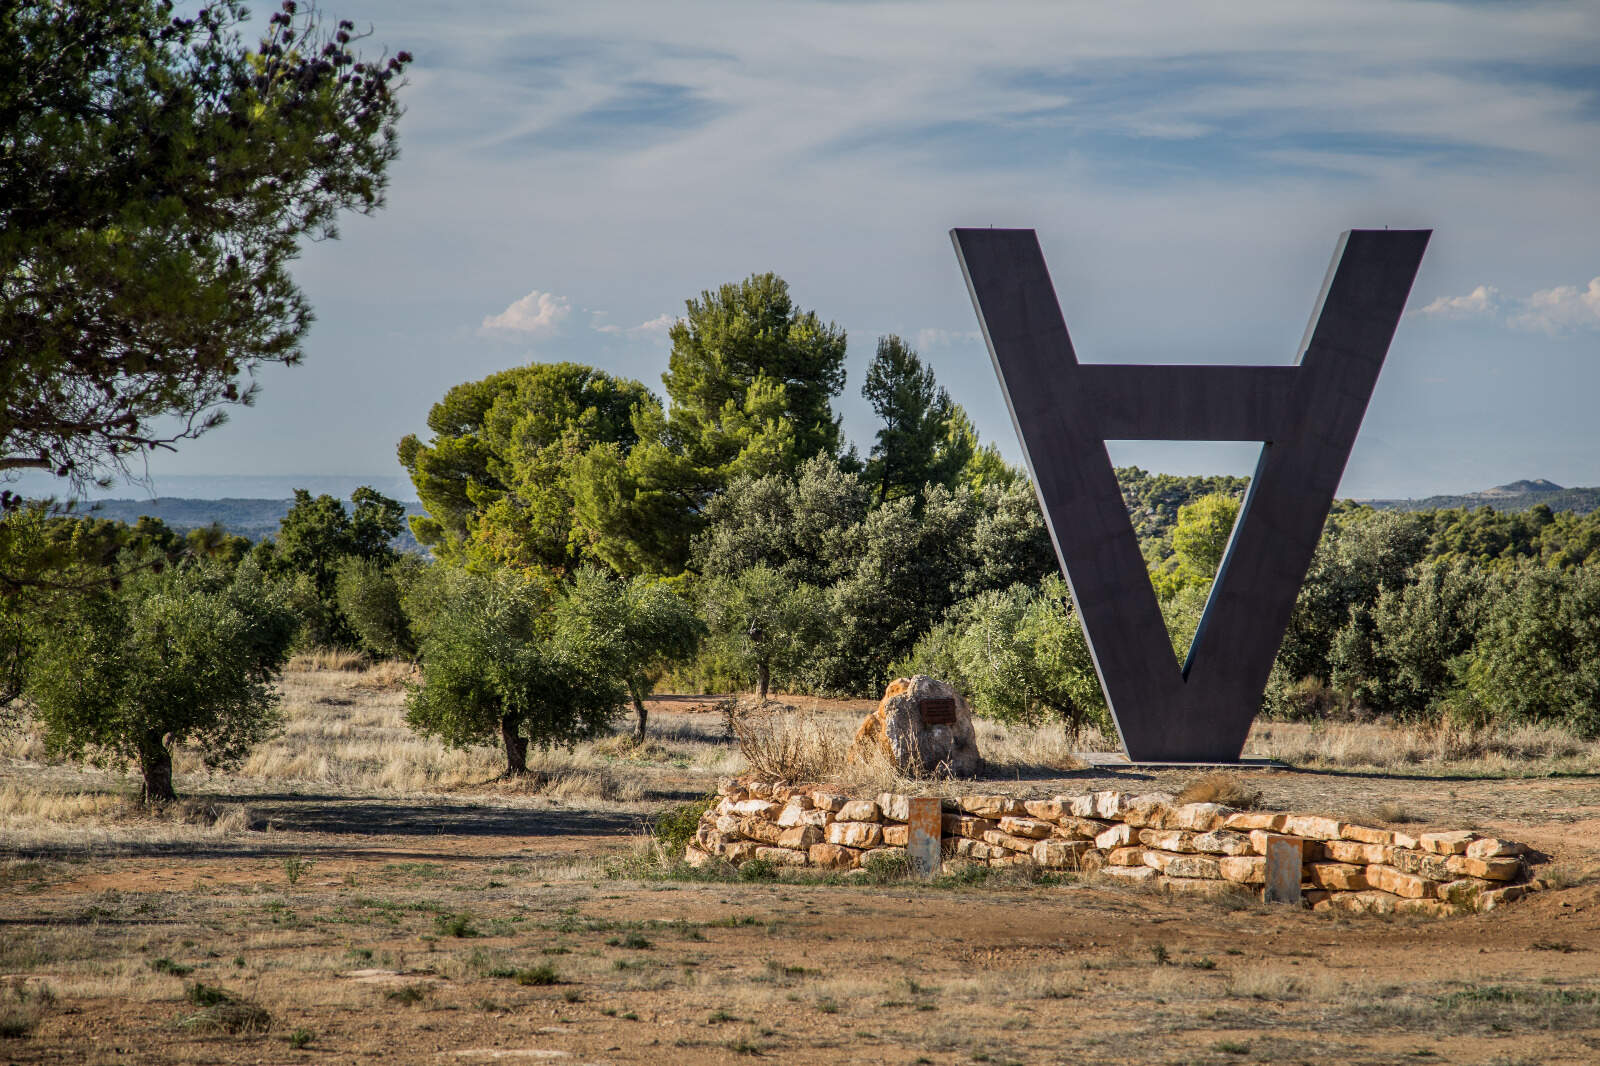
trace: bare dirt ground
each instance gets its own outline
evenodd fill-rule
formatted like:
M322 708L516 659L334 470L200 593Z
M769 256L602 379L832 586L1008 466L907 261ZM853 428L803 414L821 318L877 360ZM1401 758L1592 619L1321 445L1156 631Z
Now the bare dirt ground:
M546 757L534 782L498 784L493 753L447 753L404 734L397 690L376 679L305 673L285 678L289 730L236 774L207 776L180 762L178 786L196 801L156 818L129 807L125 778L49 764L25 737L0 750L0 1063L297 1063L342 1062L803 1063L1586 1063L1600 1061L1600 882L1600 781L1587 750L1499 763L1482 755L1359 767L1307 758L1310 769L1245 774L1266 805L1509 835L1539 848L1560 887L1489 914L1445 919L1343 916L1164 897L1088 881L949 877L937 885L680 880L652 854L643 829L652 812L702 794L742 765L706 702L678 698L653 703L651 743L640 749L609 741ZM1175 789L1192 775L1071 772L1022 755L1053 749L1048 736L987 732L990 748L1011 753L984 787L1039 796L1102 787ZM1353 742L1274 724L1260 746ZM1367 736L1369 747L1402 749L1416 738ZM826 710L845 723L865 705Z

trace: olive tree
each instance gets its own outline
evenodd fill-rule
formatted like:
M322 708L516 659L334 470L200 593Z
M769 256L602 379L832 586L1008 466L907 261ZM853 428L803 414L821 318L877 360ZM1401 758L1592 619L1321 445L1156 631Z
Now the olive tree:
M297 621L280 591L247 561L231 579L217 567L199 564L140 573L113 589L110 585L74 598L61 625L35 644L26 692L53 751L98 762L136 762L142 775L145 803L173 800L172 751L177 746L190 745L209 766L236 766L254 745L269 736L281 722L274 680L287 658Z
M407 694L407 722L415 730L459 748L499 740L505 751L507 776L525 774L529 743L544 748L591 738L604 732L622 705L626 694L617 649L606 633L598 631L556 591L509 570L483 574L437 566L408 602L425 617L420 627L423 680Z

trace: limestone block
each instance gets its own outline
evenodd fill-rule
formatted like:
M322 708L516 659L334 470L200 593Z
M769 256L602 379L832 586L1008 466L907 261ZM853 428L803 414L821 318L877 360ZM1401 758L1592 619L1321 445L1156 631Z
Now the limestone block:
M1283 833L1319 841L1341 839L1344 824L1334 819L1315 815L1293 814L1286 817Z
M807 849L812 845L824 842L824 833L821 827L807 825L793 827L782 831L777 842L778 846L785 848Z
M1450 873L1458 876L1462 875L1500 882L1514 880L1522 870L1522 860L1518 857L1505 857L1481 859L1463 855L1452 855L1446 858L1445 866Z
M1262 830L1271 833L1283 833L1287 814L1255 811L1236 811L1224 817L1223 828L1242 831Z
M717 816L714 822L715 831L726 837L737 839L740 833L740 826L743 819L735 815L726 814Z
M1393 844L1394 847L1406 850L1415 850L1419 849L1420 845L1417 837L1397 830L1393 832L1394 839Z
M1091 794L1072 797L1069 806L1070 812L1073 816L1083 818L1091 818L1096 817L1095 804L1095 797Z
M1156 869L1145 866L1136 867L1124 866L1112 866L1108 865L1099 871L1101 875L1118 880L1133 883L1150 883L1158 881L1161 875Z
M755 817L746 817L738 820L738 835L748 840L770 845L777 845L785 830L774 822Z
M1207 856L1176 854L1162 851L1146 850L1144 857L1145 864L1170 877L1221 879L1220 867L1217 859Z
M794 850L785 847L769 846L757 846L753 858L769 862L775 865L798 866L807 865L809 860L807 852Z
M1159 828L1166 827L1173 809L1174 797L1167 793L1145 793L1128 798L1119 817L1127 824L1137 828L1154 827Z
M1110 827L1110 823L1069 815L1059 818L1054 835L1067 839L1093 839Z
M1052 869L1074 869L1078 867L1084 852L1092 850L1087 841L1037 840L1034 844L1031 854L1036 865Z
M1418 914L1433 917L1441 917L1457 914L1460 910L1444 899L1400 899L1393 905L1396 914Z
M851 800L844 804L836 813L837 820L852 822L878 822L881 818L881 813L878 806L874 801L866 800Z
M983 833L983 841L994 848L1015 852L1031 852L1035 841L1029 838L1018 837L1001 831L997 829Z
M1459 874L1451 870L1445 856L1422 851L1411 851L1400 849L1391 849L1388 864L1403 872L1424 877L1430 880L1442 882L1455 879Z
M745 786L750 796L754 798L771 799L776 785L772 782L750 781Z
M1522 855L1527 850L1524 844L1496 838L1483 838L1469 843L1465 855L1475 859L1487 859Z
M998 825L995 821L964 814L943 814L941 818L941 833L946 836L961 836L981 840L984 833L997 829Z
M702 867L712 861L713 855L693 845L688 845L685 850L684 860L688 866L696 868Z
M752 842L740 841L725 844L720 852L721 857L736 865L753 856L757 847L762 846Z
M741 816L769 819L775 818L779 810L778 805L766 799L753 798L739 801L733 804L731 813Z
M885 825L882 830L882 838L885 845L896 847L905 847L909 842L909 825L899 824L901 825Z
M714 815L734 816L734 805L738 800L728 797L722 797L711 811Z
M808 808L804 808L791 800L782 808L776 819L776 823L782 828L792 828L802 824L801 816L807 812Z
M1249 837L1244 834L1223 830L1217 830L1200 834L1194 837L1192 843L1195 850L1202 853L1236 856L1249 855L1253 850Z
M1117 824L1107 829L1093 838L1094 846L1100 849L1109 850L1126 847L1138 843L1140 831L1129 824Z
M1231 809L1217 803L1191 803L1178 806L1174 812L1174 827L1195 832L1206 832L1218 826L1225 820Z
M1046 821L1055 822L1064 816L1070 816L1070 797L1064 796L1046 800L1026 800L1022 803L1028 816Z
M982 842L966 838L960 838L955 841L954 851L955 855L976 860L987 860L997 850Z
M1334 893L1313 905L1313 910L1321 911L1330 910L1361 914L1386 914L1392 912L1400 898L1390 893L1376 890Z
M1325 890L1317 889L1304 889L1302 893L1302 900L1305 905L1313 909L1317 909L1317 904L1321 903L1327 900L1331 894Z
M1389 864L1394 849L1382 844L1357 842L1352 840L1324 841L1322 847L1331 861L1360 865L1374 864Z
M818 790L811 793L811 798L814 808L830 812L838 812L849 800L850 798L836 793Z
M1138 841L1148 847L1165 851L1187 853L1195 852L1194 834L1183 830L1167 829L1147 829L1138 830Z
M1219 880L1168 875L1159 880L1160 888L1169 892L1202 896L1206 898L1216 899L1234 897L1252 897L1256 895L1256 891L1241 883Z
M1422 833L1418 839L1422 850L1438 854L1464 854L1477 835L1469 831Z
M1446 900L1455 906L1469 910L1476 909L1480 898L1484 892L1492 890L1485 882L1474 878L1468 877L1441 885L1437 891L1439 898Z
M1125 793L1112 790L1105 790L1093 794L1094 807L1092 816L1105 819L1114 819L1119 817L1129 796Z
M909 820L909 796L885 792L878 795L876 802L884 818L888 820L905 823Z
M1026 811L1021 802L1010 797L1001 795L972 795L961 797L959 804L962 811L968 814L980 817L996 819L1002 816L1025 815Z
M720 796L736 800L746 798L748 794L741 783L735 778L723 778L718 782L717 791Z
M813 865L831 869L849 869L858 866L861 852L855 849L830 843L813 844L808 851L809 860Z
M1503 888L1483 890L1479 896L1477 902L1477 909L1482 912L1487 912L1522 898L1525 893L1523 886L1511 885Z
M1243 884L1264 884L1266 877L1266 859L1262 856L1224 856L1217 860L1220 875L1226 881Z
M1375 845L1393 845L1395 835L1392 831L1372 828L1353 824L1345 824L1341 833L1343 840Z
M1317 861L1323 854L1321 843L1298 836L1290 834L1289 837L1298 841L1301 847L1303 861ZM1267 841L1270 837L1277 835L1265 830L1251 830L1249 834L1252 850L1257 854L1263 855L1266 853Z
M1079 872L1090 873L1097 872L1106 865L1106 852L1090 847L1082 853L1079 862Z
M1107 860L1109 864L1119 866L1143 866L1145 849L1137 846L1126 846L1112 849L1107 852Z
M1338 862L1320 862L1308 864L1304 867L1304 877L1317 887L1333 891L1365 891L1372 887L1366 877L1365 868Z
M1405 898L1435 898L1438 885L1433 881L1418 875L1404 872L1392 866L1376 864L1372 864L1366 867L1366 876L1370 885L1375 889Z
M1018 836L1037 840L1051 836L1055 826L1051 822L1024 816L1005 816L999 819L999 830Z
M826 841L831 844L860 848L876 847L882 843L882 827L876 823L836 821L826 829Z
M988 862L991 867L1014 867L1031 868L1035 865L1031 853L1002 852L997 854L992 853Z

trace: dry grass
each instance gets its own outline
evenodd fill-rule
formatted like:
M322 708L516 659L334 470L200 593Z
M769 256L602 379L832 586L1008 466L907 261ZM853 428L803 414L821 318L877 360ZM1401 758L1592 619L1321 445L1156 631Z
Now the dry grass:
M1203 775L1186 786L1178 796L1179 803L1216 803L1242 810L1253 809L1261 803L1262 791L1252 787L1236 774L1218 771Z
M1489 774L1516 774L1536 765L1543 773L1555 768L1570 772L1600 772L1600 744L1552 725L1525 724L1503 729L1466 727L1447 722L1436 724L1392 725L1373 723L1290 723L1257 721L1246 747L1247 753L1274 758L1295 765L1349 768L1387 768L1412 767Z
M289 672L326 671L348 672L365 670L372 664L365 652L333 647L322 647L294 653L287 666Z
M845 771L848 742L837 716L826 715L769 700L764 703L741 703L732 713L731 722L740 750L750 770L763 778L799 782L814 782L836 779Z

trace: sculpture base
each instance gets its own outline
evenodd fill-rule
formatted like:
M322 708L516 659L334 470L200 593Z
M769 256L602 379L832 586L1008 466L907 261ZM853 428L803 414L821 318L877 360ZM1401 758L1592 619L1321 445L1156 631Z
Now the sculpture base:
M1283 771L1290 769L1288 765L1275 759L1260 757L1243 757L1233 760L1171 761L1134 761L1122 752L1077 752L1073 755L1087 764L1091 770L1157 770L1174 769L1193 770L1216 769Z

